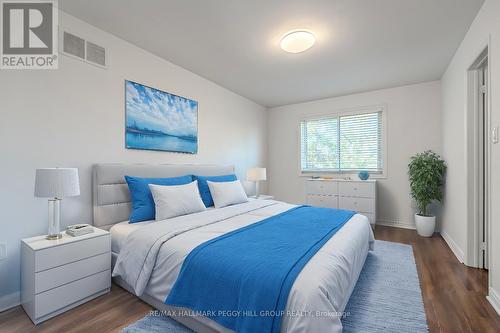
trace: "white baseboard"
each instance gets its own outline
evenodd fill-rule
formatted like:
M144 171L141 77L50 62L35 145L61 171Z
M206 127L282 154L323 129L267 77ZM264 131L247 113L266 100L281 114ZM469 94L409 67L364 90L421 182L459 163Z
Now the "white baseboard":
M499 316L500 314L500 296L491 286L489 289L489 295L486 297L489 302L495 310Z
M14 307L20 305L20 292L18 291L13 293L5 295L0 297L0 312L2 312L9 309Z
M453 239L444 231L440 231L440 233L442 237L445 241L451 250L457 258L461 263L464 263L464 253L463 251Z
M393 219L377 219L376 224L376 225L380 225L408 229L416 230L415 225L416 224L405 221Z

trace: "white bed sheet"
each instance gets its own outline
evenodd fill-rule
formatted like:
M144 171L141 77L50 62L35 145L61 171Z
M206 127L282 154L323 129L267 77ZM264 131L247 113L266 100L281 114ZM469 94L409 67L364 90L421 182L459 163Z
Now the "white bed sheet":
M324 245L308 263L298 276L290 292L285 310L303 314L296 316L284 316L280 332L342 332L340 317L332 314L344 311L370 248L373 246L373 234L368 220L364 215L356 214ZM156 257L156 262L146 287L143 293L163 303L175 282L185 257L197 246L209 240L231 231L259 221L267 217L278 214L296 206L283 203L259 208L243 214L239 214L223 221L207 225L175 236L162 245ZM117 224L110 230L116 244L125 244L127 235L138 229L148 225L145 223L130 227ZM198 315L197 319L204 324L220 332L229 331L207 318ZM114 252L118 253L121 247L117 245ZM304 318L303 311L308 313ZM169 223L165 221L159 223Z
M125 221L117 223L112 226L109 231L111 235L111 251L115 254L119 254L121 249L127 238L129 234L138 229L151 223L155 223L155 220L149 220L145 221L133 223L129 223L129 221ZM209 210L215 209L214 207L210 207L206 209Z
M117 254L119 253L129 234L136 230L144 226L154 222L154 220L149 220L151 221L146 221L134 223L130 223L126 221L118 223L112 226L109 231L111 235L111 251Z

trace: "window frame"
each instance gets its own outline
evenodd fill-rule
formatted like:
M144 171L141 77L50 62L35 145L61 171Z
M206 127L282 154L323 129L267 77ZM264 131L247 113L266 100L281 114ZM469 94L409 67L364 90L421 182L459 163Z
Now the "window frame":
M297 126L298 160L298 166L299 176L306 177L332 175L339 175L343 177L356 176L359 171L355 169L349 170L326 169L322 170L302 170L302 142L301 123L304 121L308 121L331 117L337 117L355 115L370 113L381 112L381 155L383 166L381 171L369 171L370 177L376 179L387 178L388 165L387 164L387 158L388 154L387 149L387 104L378 104L376 105L371 105L345 109L338 110L333 112L313 114L314 115L303 115L299 117Z

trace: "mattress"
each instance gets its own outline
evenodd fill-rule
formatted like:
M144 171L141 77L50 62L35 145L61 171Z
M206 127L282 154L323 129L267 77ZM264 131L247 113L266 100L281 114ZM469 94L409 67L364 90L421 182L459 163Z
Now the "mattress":
M298 276L290 292L286 309L290 311L313 311L326 312L328 316L323 318L299 317L283 317L282 332L298 332L319 331L340 332L342 328L339 317L328 317L333 313L341 313L345 308L365 261L368 251L373 245L373 234L367 217L356 214L324 245L308 263ZM175 229L177 224L196 223L197 227L176 235L163 243L156 256L144 292L139 294L144 299L154 300L154 305L162 304L175 282L184 259L190 251L198 245L220 235L292 208L294 205L276 202L274 205L267 202L252 210L235 207L202 213L198 216L187 216L178 220L165 221L152 223L151 221L136 224L118 223L110 229L114 252L119 253L123 250L122 257L129 251L133 254L140 251L144 238L138 243L135 231L142 229L147 230L166 223ZM132 291L137 287L137 283L127 283L121 279L135 273L129 268L123 269L133 261L126 259L118 267L120 283ZM216 332L227 332L228 330L205 317L197 316L195 320ZM208 220L210 216L216 215L220 212L232 217L217 222L199 226L200 221ZM256 206L256 204L248 203L240 206ZM227 214L227 210L234 210L234 213ZM150 237L158 237L153 232Z

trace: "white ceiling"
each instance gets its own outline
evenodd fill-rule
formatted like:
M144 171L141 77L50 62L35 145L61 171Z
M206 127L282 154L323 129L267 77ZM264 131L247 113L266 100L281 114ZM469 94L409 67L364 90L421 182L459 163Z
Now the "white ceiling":
M105 0L59 0L61 9L79 18L265 106L275 106L316 99L439 79L442 75L455 51L484 0L247 0ZM303 27L316 33L317 42L310 50L297 54L286 53L279 48L279 40L287 31Z

